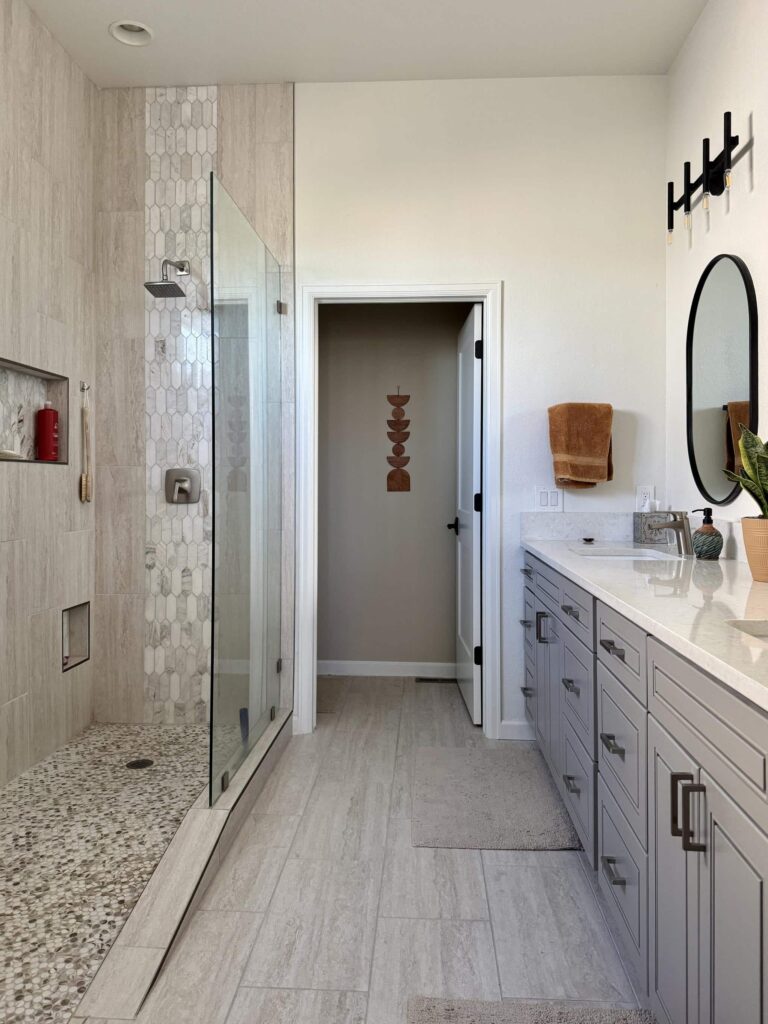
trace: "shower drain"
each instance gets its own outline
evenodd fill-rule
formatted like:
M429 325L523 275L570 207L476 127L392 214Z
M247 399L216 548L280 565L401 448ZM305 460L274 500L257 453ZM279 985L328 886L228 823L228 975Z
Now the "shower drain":
M147 758L137 758L126 763L125 767L129 769L144 769L154 765L154 760Z

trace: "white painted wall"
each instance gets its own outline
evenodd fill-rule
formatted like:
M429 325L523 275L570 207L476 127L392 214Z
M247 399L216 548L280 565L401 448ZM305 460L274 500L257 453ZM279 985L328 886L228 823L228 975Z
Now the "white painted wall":
M504 623L502 735L513 735L523 719L519 690L523 659L518 625L522 602L519 541L521 512L532 508L533 484L553 481L545 408L559 401L610 401L616 408L614 443L615 480L589 493L569 493L565 507L573 512L632 511L634 484L653 482L664 492L664 135L666 82L658 77L624 77L297 85L296 90L296 155L297 273L300 284L429 283L504 281L503 619Z
M693 229L689 239L681 225L667 254L667 463L668 497L672 507L689 509L703 505L689 468L685 432L685 340L690 303L700 274L713 256L725 252L741 256L749 266L756 288L759 317L766 314L765 302L768 297L768 247L765 240L768 221L768 194L761 166L763 147L761 132L768 121L768 71L764 43L768 35L768 6L761 0L710 0L673 66L669 78L669 109L667 139L667 180L675 180L679 194L684 160L692 160L694 177L700 172L701 139L709 134L713 141L713 153L721 149L723 111L732 110L734 131L742 144L750 138L754 126L754 148L735 168L731 195L712 199L709 223L700 207L693 211ZM757 513L753 500L742 496L733 504L716 510L716 522L727 537L726 555L744 558L738 519ZM759 397L761 429L766 430L768 406L768 377L763 366L760 373Z

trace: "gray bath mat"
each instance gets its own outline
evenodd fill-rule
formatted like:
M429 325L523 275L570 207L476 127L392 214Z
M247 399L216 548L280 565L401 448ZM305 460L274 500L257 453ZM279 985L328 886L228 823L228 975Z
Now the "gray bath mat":
M413 789L412 842L413 846L462 849L541 850L580 849L579 840L540 752L533 745L512 742L493 748L416 748Z
M617 1008L583 1008L561 1003L536 1003L513 1001L489 1002L437 999L419 997L409 1000L407 1024L656 1024L653 1015L645 1011Z

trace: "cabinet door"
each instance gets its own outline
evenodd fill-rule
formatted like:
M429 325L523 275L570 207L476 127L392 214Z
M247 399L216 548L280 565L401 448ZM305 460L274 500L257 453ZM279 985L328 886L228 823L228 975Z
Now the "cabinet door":
M683 782L698 782L699 766L651 716L648 728L649 866L649 986L651 1003L659 1024L695 1024L697 1017L696 999L698 946L697 923L698 864L697 855L683 851L681 836L672 833L680 831L682 786Z
M550 625L547 648L548 653L549 716L550 720L550 764L557 782L561 785L562 767L562 720L562 677L563 649L562 638L566 628L554 616L549 619Z
M700 781L705 788L703 794L691 794L692 812L696 837L706 847L700 856L700 939L699 962L700 990L700 1024L768 1024L768 838L703 770Z

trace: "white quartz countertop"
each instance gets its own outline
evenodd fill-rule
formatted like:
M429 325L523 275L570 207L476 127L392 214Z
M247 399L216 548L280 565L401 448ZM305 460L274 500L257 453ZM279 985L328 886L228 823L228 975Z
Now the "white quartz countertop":
M764 624L768 634L768 583L755 583L746 564L730 560L707 562L689 558L659 561L585 557L577 552L582 546L579 541L523 541L524 549L580 586L763 710L768 711L768 640L747 634L729 624L729 620L754 620L757 628Z

